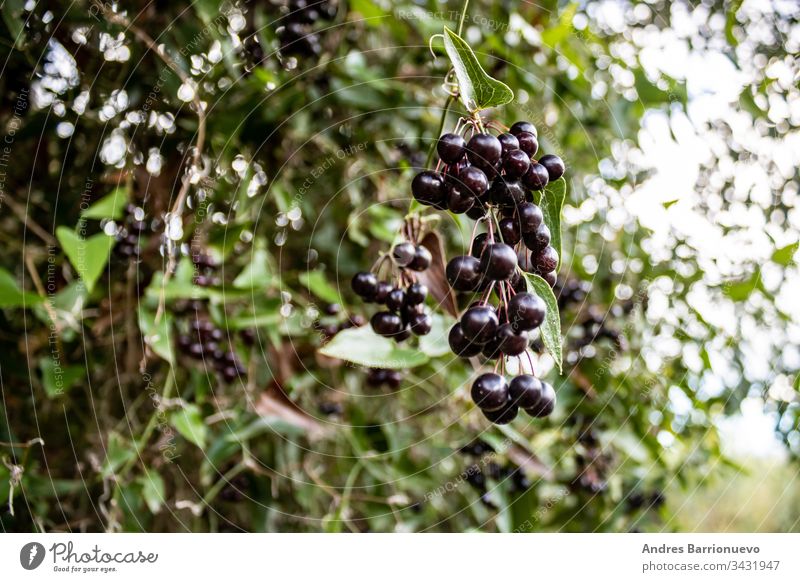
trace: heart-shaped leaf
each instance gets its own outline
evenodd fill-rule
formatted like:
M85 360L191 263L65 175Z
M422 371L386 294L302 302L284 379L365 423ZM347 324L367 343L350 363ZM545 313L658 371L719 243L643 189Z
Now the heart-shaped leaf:
M102 233L93 236L88 239L84 239L67 227L59 227L56 232L58 240L67 257L83 281L88 291L92 292L93 288L104 268L108 260L110 252L116 242L114 238Z
M23 291L19 288L13 275L4 269L0 269L0 308L5 308L22 306L26 305L31 306L42 302L43 298L36 294Z
M399 369L412 368L426 363L429 359L427 355L420 351L406 348L398 348L393 341L378 335L368 326L362 326L341 331L327 344L318 351L323 355L351 362L363 366L390 369Z
M563 177L553 182L549 183L542 194L540 202L544 217L545 224L550 228L551 238L551 244L558 253L559 261L557 268L560 267L561 261L562 246L561 241L561 213L566 194L566 182Z
M534 292L544 300L547 309L545 319L540 328L541 337L545 346L554 359L560 372L562 371L562 361L563 357L560 318L557 300L550 286L544 279L537 275L533 274L526 274L526 278L528 283L528 289Z
M469 112L475 113L484 109L495 107L511 102L514 98L514 93L507 85L489 76L481 66L470 46L457 34L447 27L444 27L444 44L446 52L452 63L459 84L459 97Z

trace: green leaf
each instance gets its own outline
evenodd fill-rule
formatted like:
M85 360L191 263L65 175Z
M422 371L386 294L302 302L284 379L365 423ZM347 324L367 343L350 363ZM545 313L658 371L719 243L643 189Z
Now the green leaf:
M269 259L267 251L263 249L258 249L253 254L252 259L248 265L242 270L233 282L233 286L240 289L264 289L270 286L272 281L269 271Z
M533 274L526 274L529 290L531 290L544 300L547 308L546 312L545 319L540 328L541 337L545 346L554 359L558 367L559 372L563 372L562 363L563 356L560 318L557 300L550 286L544 279L537 275Z
M795 254L800 246L800 242L795 242L779 249L776 249L772 255L771 260L785 267L789 265L793 260Z
M13 41L13 46L17 49L21 50L25 45L26 37L24 27L26 18L25 5L24 0L8 0L0 4L0 11L2 11L2 16L8 30Z
M561 225L561 213L566 194L566 182L563 177L556 181L548 184L543 194L540 202L544 217L545 223L551 231L551 244L558 253L559 261L557 268L560 266L562 260Z
M443 38L446 52L452 63L459 84L459 98L469 112L475 113L481 110L506 104L514 100L514 93L507 85L489 76L481 66L470 46L457 34L445 26Z
M51 354L40 359L39 365L42 375L42 380L45 391L50 398L53 398L64 395L70 388L74 386L83 375L85 370L81 365L64 365L60 362L56 362Z
M756 272L748 279L743 281L727 282L722 285L722 293L734 301L739 302L747 300L750 296L758 287L760 279L760 272Z
M335 288L331 286L323 272L315 270L304 272L299 275L299 281L303 284L315 295L321 299L329 303L342 303L339 294Z
M42 302L43 298L36 294L23 291L19 288L13 275L0 267L0 308L6 308L24 306L32 306Z
M421 351L428 356L432 358L440 357L451 353L448 338L450 329L455 324L455 319L445 314L434 313L432 316L432 327L430 333L419 338L419 346Z
M88 239L84 239L67 227L59 227L56 231L56 235L64 252L86 286L87 290L92 291L108 260L111 250L116 242L114 238L102 233L93 236Z
M127 187L118 187L110 193L93 204L82 213L82 217L88 219L118 219L122 218L124 209L128 199Z
M140 306L138 314L138 322L144 341L152 350L155 353L174 366L175 359L170 330L171 330L171 317L167 312L163 313L159 323L155 325L155 314Z
M417 350L405 348L398 348L392 340L377 335L366 325L341 331L327 344L319 349L319 353L329 357L336 358L354 363L358 365L378 368L395 369L412 368L426 363L429 359L427 355Z
M207 426L204 424L202 415L199 407L193 404L186 404L183 410L174 411L170 416L171 423L178 432L186 439L202 449L206 446L208 434Z
M158 514L165 500L165 486L162 477L154 471L149 470L145 470L145 474L139 477L138 481L142 488L142 496L149 510L154 514Z
M106 456L105 461L101 470L102 477L111 477L125 464L129 461L135 458L137 453L133 445L116 432L112 432L109 436L106 451Z

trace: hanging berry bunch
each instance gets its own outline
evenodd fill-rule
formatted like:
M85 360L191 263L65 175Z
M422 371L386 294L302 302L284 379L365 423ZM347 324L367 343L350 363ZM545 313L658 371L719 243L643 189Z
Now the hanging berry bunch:
M281 25L276 31L280 44L280 51L283 55L297 57L306 57L319 56L322 51L319 33L314 31L319 22L333 19L336 13L336 2L332 0L288 0L286 7L288 12L281 21Z
M377 334L394 340L399 343L408 339L411 335L422 336L430 333L432 326L432 318L424 309L424 303L428 293L428 288L417 280L415 273L425 271L430 266L432 259L430 251L424 246L406 241L395 244L390 253L381 257L370 272L360 272L353 277L351 285L354 292L366 302L385 306L386 310L379 310L370 318L370 325ZM386 277L379 277L383 271L388 273Z

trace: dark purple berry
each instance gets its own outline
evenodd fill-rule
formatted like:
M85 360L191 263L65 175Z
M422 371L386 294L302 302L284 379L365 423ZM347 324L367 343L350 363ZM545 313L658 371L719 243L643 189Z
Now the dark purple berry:
M412 182L412 194L417 201L424 205L438 205L443 203L445 196L445 188L444 181L440 174L435 172L426 170L421 172L415 176Z
M483 410L488 411L494 411L499 410L507 404L509 396L507 383L503 377L494 373L487 373L478 377L474 382L471 389L471 396L476 405Z
M526 332L516 332L510 323L505 323L498 328L495 338L499 345L499 349L507 356L515 356L523 353L528 346L529 339Z
M529 189L537 191L545 188L549 181L549 177L547 169L541 164L536 162L532 162L529 167L526 173L522 178L523 184Z
M502 218L498 224L498 229L503 241L509 245L516 245L521 239L521 234L518 222L512 218Z
M412 336L411 330L406 327L404 327L397 333L392 337L397 343L401 343Z
M558 264L559 257L557 252L554 247L548 245L537 255L533 261L535 270L539 273L548 273L554 271Z
M505 154L511 151L519 149L519 142L517 138L511 133L503 133L498 136L498 140L500 141L503 154Z
M405 293L402 289L394 288L390 292L387 296L386 301L386 305L389 310L395 313L399 312L403 306L405 302Z
M542 278L549 284L551 288L555 287L557 280L557 275L556 271L550 271L552 272L541 274Z
M473 257L480 258L483 252L486 248L489 243L488 234L486 233L479 233L473 240L471 247L471 254Z
M414 335L420 336L427 335L432 330L432 319L430 315L426 313L416 313L411 318L409 322L409 326Z
M543 221L532 234L527 234L523 233L523 240L526 246L534 253L538 253L545 249L550 244L551 238L551 234L548 226Z
M415 306L424 302L428 294L428 288L424 284L418 283L414 283L406 289L405 296L406 305Z
M488 359L495 359L501 356L502 354L500 342L496 335L492 339L483 346L482 351L483 355Z
M459 135L452 133L445 133L439 139L437 145L437 152L441 160L447 164L451 164L459 162L464 157L466 144L464 139Z
M505 153L503 157L503 168L507 177L514 179L523 177L529 169L530 161L529 155L521 150L517 149Z
M405 241L395 245L392 250L392 258L397 265L401 267L406 267L413 260L415 253L415 247L412 243Z
M373 302L380 304L385 304L389 294L393 290L393 286L389 283L384 281L379 281L373 298Z
M447 209L454 214L462 214L470 210L475 205L475 196L461 186L457 185L453 185L448 189L447 204Z
M486 217L487 209L481 201L476 201L476 203L466 212L466 216L473 220L478 220L482 219Z
M554 181L562 177L565 171L565 166L563 160L558 156L551 154L540 157L539 164L545 167L548 173L550 181Z
M373 330L379 335L386 337L390 337L396 335L403 329L401 319L398 315L388 312L378 312L373 315L370 322Z
M541 390L538 402L534 406L525 408L526 413L535 418L540 418L548 416L554 411L556 403L556 395L554 389L549 383L541 382Z
M528 374L522 374L512 379L509 385L509 394L512 402L517 405L525 409L537 407L540 401L542 393L542 382L533 376Z
M401 372L397 370L387 370L385 377L385 384L391 389L395 389L399 388L402 382L403 376Z
M532 123L525 121L516 121L511 127L509 131L512 134L516 136L523 132L528 132L533 134L535 136L539 135L536 128Z
M471 343L465 335L460 323L456 323L451 329L449 333L448 340L451 350L457 355L461 357L467 358L475 356L481 352L481 346L477 344Z
M475 166L466 166L459 171L456 177L456 185L464 189L469 193L478 198L482 197L489 187L489 182L485 173L479 168Z
M408 266L412 270L419 272L424 271L430 266L432 260L432 256L429 250L425 247L421 245L418 245L415 250L415 254L414 258Z
M370 299L374 296L377 289L378 282L377 278L373 273L365 272L358 272L353 278L351 282L351 286L354 292L361 297L366 299Z
M525 191L519 181L513 180L509 180L499 177L493 181L489 191L489 196L492 203L501 206L513 207L521 204L525 202Z
M510 402L497 411L482 411L485 417L494 424L501 425L508 424L515 419L518 414L518 407Z
M469 141L467 145L467 157L471 163L481 168L488 168L495 167L500 160L502 152L502 146L500 141L494 136L487 134L477 133Z
M541 208L534 204L526 202L518 207L517 210L521 233L526 234L530 234L535 233L537 229L543 222L543 214Z
M536 329L544 320L546 312L546 304L539 296L532 293L525 292L514 295L508 303L508 315L511 323L515 331L524 331Z
M454 290L464 292L469 291L473 291L477 288L481 278L480 261L475 257L466 255L455 257L449 261L446 267L446 276L449 283Z
M486 306L475 306L467 310L463 315L461 319L461 327L466 337L473 343L482 345L491 340L495 333L499 323L496 312L492 307Z
M516 253L511 246L503 243L489 244L481 256L480 263L480 270L488 279L496 281L508 279L513 273L517 266L517 257Z
M520 150L527 154L529 158L532 158L536 153L538 149L538 142L537 138L533 133L527 132L521 132L516 135L519 142L519 146Z

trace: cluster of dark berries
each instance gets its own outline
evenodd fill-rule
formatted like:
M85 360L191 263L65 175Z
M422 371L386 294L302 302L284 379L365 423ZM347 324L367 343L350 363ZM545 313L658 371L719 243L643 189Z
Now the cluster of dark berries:
M508 481L509 485L508 489L511 494L520 494L530 489L531 484L521 468L509 463L502 465L492 460L482 458L487 452L493 455L493 449L487 444L479 440L459 450L465 455L474 457L479 460L468 466L461 474L466 481L480 494L482 503L489 508L497 509L489 498L487 487L487 478L497 482L504 482Z
M554 287L556 280L555 270L559 259L557 250L550 245L551 233L544 221L541 209L536 203L540 195L535 194L544 189L549 182L561 178L565 170L564 162L557 155L545 155L534 161L538 148L537 131L532 123L521 121L512 125L509 131L496 136L486 133L474 133L468 142L458 133L446 133L439 138L437 149L440 159L436 170L425 170L416 175L412 183L412 193L419 203L458 214L466 213L469 218L497 223L497 238L517 250L523 270L541 275Z
M345 318L341 318L342 312L341 304L335 303L326 304L323 310L325 317L314 321L313 326L315 330L319 332L324 342L327 342L341 331L355 327L360 327L366 324L364 317L359 314L353 314Z
M577 279L571 278L563 282L559 282L554 289L556 295L558 300L559 308L564 309L571 305L583 303L591 289L591 283Z
M246 368L232 349L224 350L222 344L224 337L223 331L215 326L212 322L206 319L196 319L191 322L189 333L178 336L178 346L181 351L193 359L211 362L224 381L229 383L245 376Z
M400 242L393 247L390 255L386 255L378 264L378 268L387 259L391 260L394 283L379 279L374 272L359 272L353 278L351 284L353 291L366 302L385 306L386 310L377 311L370 319L371 328L380 335L402 343L412 335L421 336L428 334L432 327L432 317L424 310L424 303L429 291L424 284L417 282L414 273L424 271L430 266L432 259L431 253L426 247L408 242Z
M366 381L367 385L374 388L387 387L392 390L396 390L400 387L403 377L402 373L397 370L393 370L378 368L370 368L367 374Z
M212 256L206 253L196 252L191 256L195 271L193 281L195 285L203 287L220 286L222 282L217 273L218 264Z
M551 181L561 178L566 168L559 156L547 155L534 159L538 149L537 130L530 122L520 121L498 136L476 131L483 128L472 125L473 133L468 142L458 133L446 133L439 138L437 149L440 160L435 171L425 170L416 175L412 183L412 194L418 202L486 223L487 231L473 236L470 254L453 258L446 266L446 276L451 288L460 293L481 293L480 299L469 306L449 333L449 344L454 353L465 358L481 356L489 360L518 356L526 353L530 342L529 333L539 328L546 316L546 304L538 295L527 291L527 282L523 271L540 275L552 286L556 285L557 252L550 244L551 234L539 204L540 192ZM476 378L471 393L474 401L490 421L504 425L515 418L520 407L535 417L548 416L556 406L553 387L528 374L522 374L508 383L501 374L489 373ZM488 303L493 291L500 301L496 306Z
M139 259L141 252L142 237L149 229L145 213L143 209L132 204L129 204L125 206L123 223L118 227L115 236L117 243L114 248L114 253L120 257L126 259Z
M592 425L593 420L587 420L578 435L579 451L576 455L577 472L569 484L570 488L575 491L583 491L592 495L603 493L608 487L607 477L611 470L611 457L604 452L596 432Z
M281 20L282 24L276 31L280 46L281 53L289 56L302 57L318 56L322 51L319 34L314 31L314 25L321 20L332 20L336 13L336 2L329 0L288 0L287 4L288 14Z

